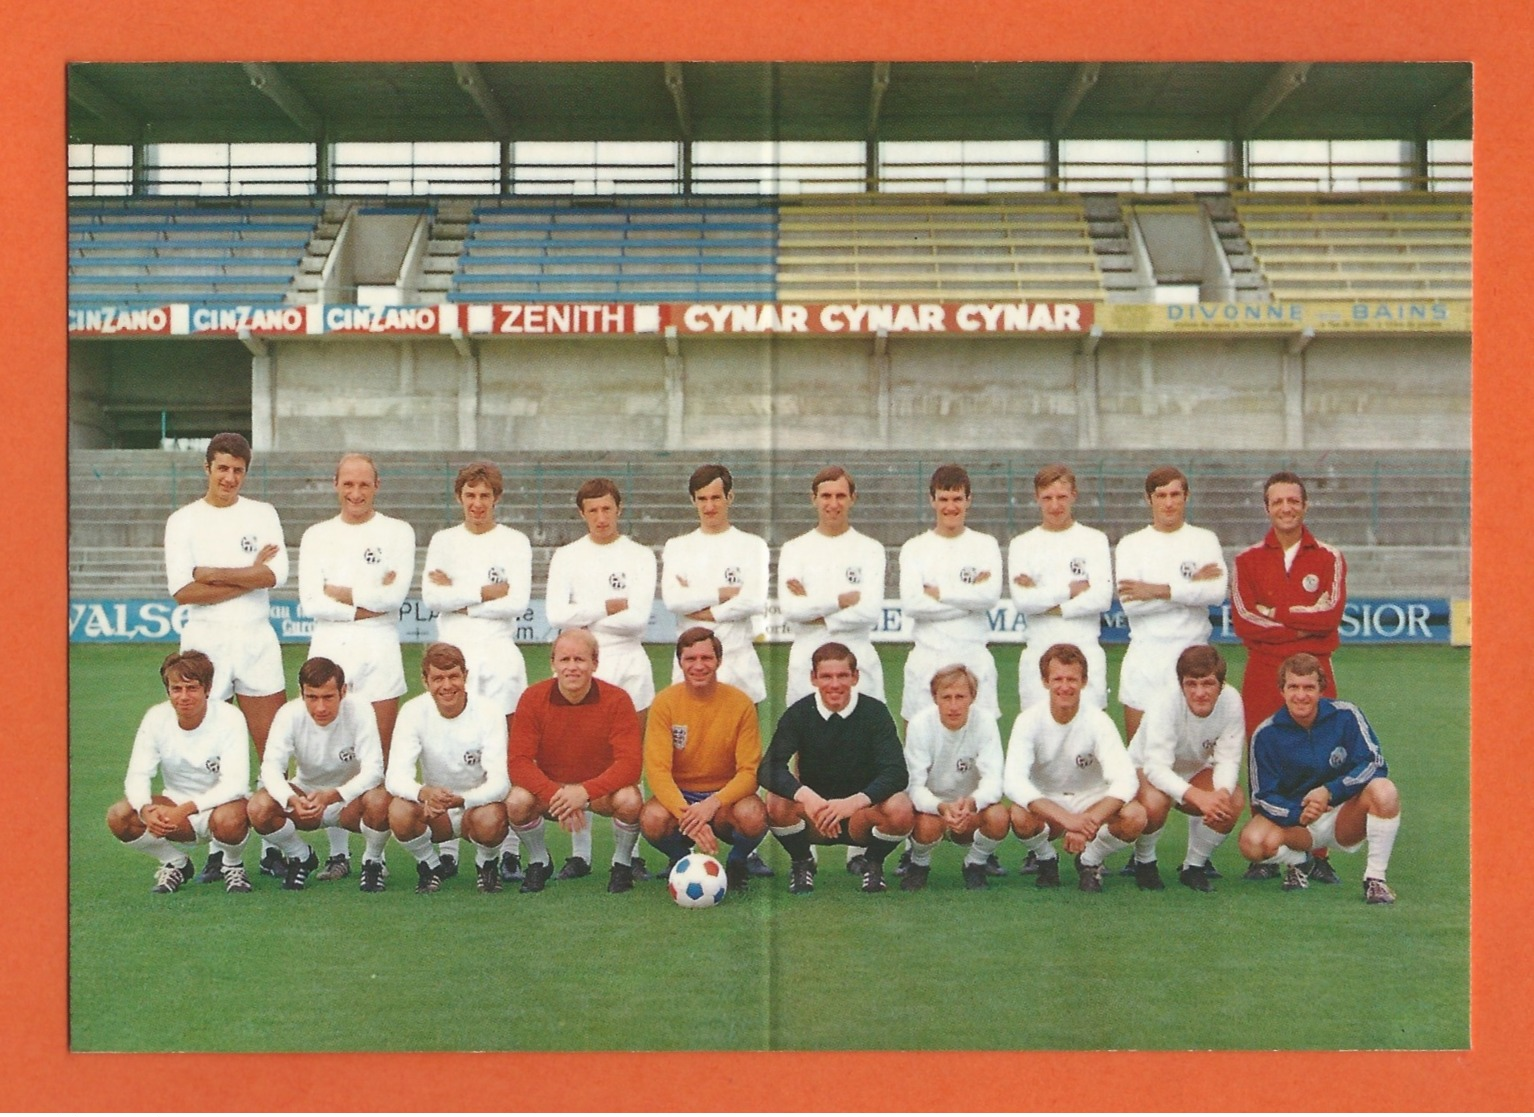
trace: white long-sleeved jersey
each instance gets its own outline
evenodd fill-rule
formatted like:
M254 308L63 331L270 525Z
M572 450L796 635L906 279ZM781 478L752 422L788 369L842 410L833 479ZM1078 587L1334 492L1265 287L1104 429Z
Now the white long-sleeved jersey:
M472 533L462 524L435 532L428 545L421 582L422 602L436 612L438 639L461 648L487 640L514 640L517 619L527 608L531 597L532 553L527 535L504 524L495 524L488 532ZM483 586L504 582L509 588L504 597L482 602ZM429 575L439 569L452 580L450 585L437 585Z
M597 638L603 655L612 647L639 647L651 614L656 586L656 561L652 550L624 535L607 544L594 543L589 535L556 549L551 558L546 589L548 622L561 630L586 626ZM606 612L606 601L620 596L628 599L627 607L610 615Z
M913 639L915 646L955 657L964 649L986 644L990 633L989 612L998 604L1003 587L1004 572L998 543L992 536L966 528L957 537L944 537L932 529L907 541L899 551L899 577L902 611L914 620ZM935 599L924 591L927 585L936 586L941 597Z
M880 620L884 593L886 560L883 546L876 540L850 528L837 536L827 536L816 528L782 544L778 559L777 591L779 605L792 639L787 685L788 705L809 694L810 657L814 649L832 640L847 645L857 657L860 671L859 692L884 699L883 669L869 636ZM841 593L859 591L859 600L845 609L838 605ZM792 579L801 582L806 592L802 595L791 592L787 585Z
M1181 643L1184 647L1207 641L1212 631L1207 608L1221 604L1225 597L1228 573L1215 532L1185 524L1174 531L1162 532L1149 525L1122 538L1115 549L1114 569L1117 580L1133 579L1170 586L1171 598L1122 603L1130 627L1130 641L1141 637L1163 643ZM1220 566L1220 577L1195 581L1191 576L1209 562Z
M375 713L369 703L353 695L343 697L336 717L328 726L319 726L310 715L301 697L287 702L278 711L272 723L260 769L263 785L274 800L284 808L294 793L293 783L305 791L335 788L345 805L383 782L384 764ZM288 765L296 759L296 769L289 783Z
M470 694L464 710L455 718L443 718L430 694L420 694L406 702L400 710L387 763L385 787L394 796L416 801L423 785L443 787L463 797L466 810L505 799L511 788L507 764L508 731L505 718Z
M171 596L192 582L195 567L242 567L251 565L263 547L274 543L279 551L267 564L275 579L274 588L285 584L289 571L289 560L278 515L272 505L239 496L231 506L219 508L201 498L174 511L166 522L164 545L167 585ZM269 590L252 589L220 603L189 605L188 620L238 626L269 624Z
M668 540L663 548L660 581L662 598L666 608L677 615L678 632L699 624L714 631L720 640L724 653L719 679L745 691L755 703L766 697L762 668L754 646L754 618L765 614L769 589L769 550L764 539L731 526L723 532L707 533L700 529ZM686 615L710 608L714 621L697 621ZM736 586L740 591L726 602L718 599L722 588ZM673 681L680 681L679 665L674 664Z
M1016 717L1008 743L1003 782L1006 797L1023 808L1035 800L1074 794L1093 794L1116 798L1128 803L1139 789L1135 769L1121 740L1117 726L1106 713L1083 703L1071 721L1062 725L1054 719L1048 701L1030 707Z
M1114 585L1108 538L1102 531L1075 522L1063 531L1052 531L1040 526L1014 537L1008 548L1007 582L1014 607L1025 618L1027 647L1039 652L1059 642L1083 647L1099 642L1101 616L1112 604ZM1069 583L1084 579L1090 583L1086 590L1072 598ZM1021 573L1035 583L1030 587L1018 586L1014 580ZM1058 606L1058 615L1048 612Z
M1209 717L1198 718L1189 709L1181 689L1163 691L1149 706L1130 745L1131 760L1153 786L1182 804L1192 776L1205 768L1213 768L1213 788L1229 792L1236 787L1241 757L1246 743L1243 705L1238 690L1225 684Z
M133 745L125 781L125 795L129 804L137 811L152 800L152 780L157 770L168 795L189 797L199 813L250 794L249 743L244 717L233 704L210 702L202 722L192 730L181 729L173 706L168 700L150 708L142 718Z
M950 730L943 725L937 708L933 706L920 711L909 723L903 749L910 778L908 792L917 811L935 815L941 803L972 796L977 810L983 810L1002 799L1004 756L996 722L972 710L966 724L958 730Z
M315 629L336 624L357 624L393 632L398 624L398 611L410 591L415 569L415 533L410 523L377 513L362 524L349 524L338 516L308 527L301 538L299 561L300 602L305 613L314 618ZM350 588L353 604L338 602L324 593L326 583ZM360 620L355 619L355 607L383 614ZM387 585L382 581L391 570L395 576Z

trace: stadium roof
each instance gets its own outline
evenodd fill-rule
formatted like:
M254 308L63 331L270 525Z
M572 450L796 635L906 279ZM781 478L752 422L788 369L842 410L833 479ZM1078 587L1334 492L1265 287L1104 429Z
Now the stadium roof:
M69 140L80 143L504 140L719 140L1278 139L1463 139L1471 136L1471 67L1470 63L1130 63L1126 62L854 63L166 63L75 64L69 68Z

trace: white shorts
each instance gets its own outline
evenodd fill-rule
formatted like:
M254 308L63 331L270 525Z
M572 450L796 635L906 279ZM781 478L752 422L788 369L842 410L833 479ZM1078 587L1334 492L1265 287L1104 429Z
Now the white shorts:
M350 693L372 703L400 697L406 693L401 651L396 630L392 627L360 626L340 622L316 624L309 651L309 657L324 656L342 666Z
M982 645L961 649L942 651L915 645L907 656L904 667L901 716L908 721L933 704L930 685L932 677L938 670L957 662L962 663L978 676L979 688L973 708L994 720L1000 716L997 689L998 675L994 659L988 648Z
M468 668L470 689L505 716L514 713L519 699L528 685L523 651L513 642L508 640L466 642L458 646L464 655Z
M1176 661L1188 644L1178 642L1163 642L1132 638L1121 665L1118 693L1120 703L1124 706L1143 711L1147 710L1159 694L1177 686Z
M718 671L718 680L736 687L746 693L753 703L759 703L766 698L765 678L761 662L754 645L749 644L733 648L726 646L724 656ZM673 655L671 682L675 684L684 681L679 663Z
M790 705L813 692L810 677L812 657L815 650L825 643L840 642L849 648L857 659L859 674L858 692L881 701L885 701L885 686L882 662L872 642L868 639L850 640L844 637L818 635L796 639L791 646L787 671L786 694L785 705Z
M1312 837L1313 848L1338 848L1347 853L1354 853L1365 844L1366 839L1362 839L1351 845L1344 845L1337 840L1335 831L1340 805L1330 809L1307 827Z
M1083 700L1099 709L1106 709L1108 696L1106 653L1097 641L1077 645L1087 660L1087 683L1083 693ZM1043 684L1037 662L1049 645L1037 648L1030 645L1024 647L1019 660L1018 685L1021 710L1048 698L1048 693Z
M182 652L195 650L207 654L215 669L210 701L226 702L232 695L261 696L285 693L285 680L280 647L275 631L265 621L258 626L229 628L217 624L192 621L183 629L180 648Z
M599 647L598 662L594 677L626 690L637 712L645 710L654 702L655 688L651 663L641 644L624 644L613 647Z
M197 841L206 841L210 839L209 823L215 807L192 814L187 820L193 831ZM162 790L161 794L178 804L195 799L195 793L188 792L167 787Z
M1079 814L1087 811L1106 797L1106 791L1093 791L1091 792L1070 792L1044 795L1044 798L1070 812ZM1027 806L1023 804L1025 811Z

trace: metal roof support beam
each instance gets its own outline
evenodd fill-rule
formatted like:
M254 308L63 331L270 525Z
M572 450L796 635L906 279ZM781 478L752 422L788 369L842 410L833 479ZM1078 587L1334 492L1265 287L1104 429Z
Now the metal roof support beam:
M890 84L890 62L876 62L873 66L866 134L869 139L876 139L883 98Z
M1250 138L1261 124L1279 105L1305 82L1312 64L1295 62L1280 65L1268 81L1240 111L1235 118L1235 136L1239 139Z
M664 80L675 107L681 139L685 142L690 142L693 134L691 119L683 77L682 64L678 62L665 62L664 67Z
M68 98L102 119L115 129L132 134L136 142L142 136L144 121L81 74L79 66L70 68L68 79Z
M299 129L306 138L318 142L323 140L324 126L322 116L310 103L307 98L284 78L275 65L268 63L243 63L243 68L254 88L272 100Z
M1091 62L1078 65L1066 89L1053 113L1051 123L1051 137L1059 137L1063 134L1086 96L1098 81L1101 69L1101 63Z
M510 120L498 97L485 78L478 64L471 62L453 62L452 66L458 86L474 101L495 139L502 140L509 138L511 130Z
M1425 137L1430 138L1438 135L1457 122L1459 118L1471 112L1473 103L1472 80L1467 78L1463 83L1434 105L1422 116L1420 123L1421 134Z

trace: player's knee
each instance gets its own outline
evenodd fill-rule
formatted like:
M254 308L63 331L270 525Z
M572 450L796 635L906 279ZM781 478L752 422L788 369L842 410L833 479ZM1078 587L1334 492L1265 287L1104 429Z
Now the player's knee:
M145 829L138 815L125 798L113 804L108 810L106 816L106 824L110 832L121 841L131 841L141 835Z
M767 815L765 806L758 797L752 795L739 800L732 806L731 813L732 823L738 835L749 838L759 838L767 832Z
M283 820L283 816L275 801L265 790L261 789L250 799L247 809L247 813L250 824L260 833L269 834L280 828Z
M1006 835L1010 825L1009 815L1006 807L999 803L991 806L981 813L979 827L980 831L988 838L994 840L1002 840Z
M892 795L878 805L879 827L887 833L905 836L911 832L914 823L916 811L908 795L902 791Z
M1400 810L1399 792L1393 782L1386 778L1377 778L1366 785L1363 794L1364 801L1369 813L1377 817L1386 818L1396 817Z
M370 790L362 796L362 816L364 823L374 830L387 829L392 796L381 786Z
M1010 813L1010 821L1013 832L1021 839L1027 839L1035 837L1044 830L1044 823L1025 808L1013 804Z
M669 810L656 799L652 798L645 802L641 812L640 825L643 836L651 842L662 840L675 829L675 821Z
M945 825L940 816L919 812L915 814L911 834L912 840L924 844L928 844L940 840L944 833Z
M1256 825L1255 819L1242 830L1238 840L1238 846L1243 857L1248 861L1257 862L1272 856L1278 849L1280 834L1276 827Z
M1130 801L1120 808L1110 828L1110 833L1124 841L1133 841L1141 835L1146 828L1147 822L1147 813L1143 805L1137 801Z
M525 826L540 814L538 801L532 793L522 788L514 788L506 798L505 805L510 824L514 826Z
M792 800L769 793L766 806L769 825L781 827L793 826L800 819L800 813L796 803Z
M611 817L626 824L638 823L643 806L643 797L638 785L629 785L611 793Z
M388 816L389 826L396 836L408 838L416 836L423 820L424 812L421 803L395 797L390 804Z
M249 825L246 800L242 799L229 803L223 804L213 810L209 818L209 833L220 842L233 845L243 842L248 835Z
M481 845L498 845L505 839L508 829L506 814L503 805L499 803L484 804L465 813L463 828L465 835L469 840Z

